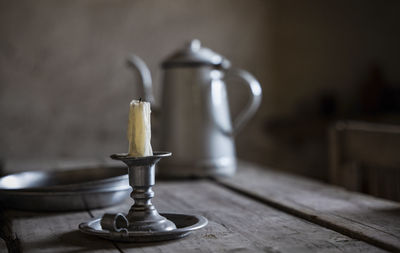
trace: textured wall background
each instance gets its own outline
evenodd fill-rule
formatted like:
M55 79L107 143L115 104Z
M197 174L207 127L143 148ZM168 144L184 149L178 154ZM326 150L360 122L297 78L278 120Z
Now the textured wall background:
M398 32L400 1L336 1L212 0L197 1L191 0L164 1L160 0L79 0L58 1L46 0L0 1L0 156L8 158L87 157L104 157L112 153L126 150L127 143L125 135L129 101L140 96L137 76L126 67L125 60L130 53L136 53L146 61L151 69L155 85L154 90L158 94L161 75L159 64L165 57L189 39L198 37L206 46L228 57L235 66L246 69L255 75L263 85L264 99L262 106L256 117L238 137L238 149L240 154L257 153L269 143L263 132L263 121L269 117L283 116L288 117L298 114L298 106L308 102L312 107L315 96L327 90L338 92L342 107L350 106L357 83L364 78L369 64L373 61L383 65L389 79L400 82L398 67L400 36ZM240 95L233 100L235 111L247 99ZM238 87L231 91L235 95L242 94Z
M1 117L1 155L5 157L39 157L56 156L89 157L104 156L117 151L127 150L126 132L129 100L140 97L140 91L137 76L126 66L125 61L129 54L134 52L143 58L151 69L155 85L155 92L158 92L161 77L160 62L177 48L182 47L186 40L197 38L201 39L204 45L226 56L237 66L243 67L254 73L263 83L267 83L268 76L269 47L268 43L269 5L262 1L253 1L250 5L246 0L236 1L157 1L85 0L51 1L1 1L0 24L1 43L0 47Z

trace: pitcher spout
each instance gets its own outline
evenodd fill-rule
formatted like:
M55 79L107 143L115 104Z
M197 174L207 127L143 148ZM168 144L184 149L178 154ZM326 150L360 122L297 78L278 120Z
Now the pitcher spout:
M153 105L155 101L152 90L152 80L150 71L146 64L141 58L137 56L132 54L133 55L130 55L127 61L128 65L134 69L139 73L142 83L143 90L144 100L151 103Z

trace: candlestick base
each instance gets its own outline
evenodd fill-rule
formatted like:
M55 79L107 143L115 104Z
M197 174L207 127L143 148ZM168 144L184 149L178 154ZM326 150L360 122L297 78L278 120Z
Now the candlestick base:
M206 226L208 222L204 216L188 214L168 213L162 213L162 217L163 215L176 224L177 228L169 231L154 232L152 231L148 232L144 231L129 231L126 229L119 229L115 227L121 223L125 223L122 214L114 214L114 229L105 229L104 218L100 218L94 219L90 221L82 223L79 226L80 231L86 234L92 235L114 241L139 243L146 242L153 242L177 239L182 238L188 235L192 232Z

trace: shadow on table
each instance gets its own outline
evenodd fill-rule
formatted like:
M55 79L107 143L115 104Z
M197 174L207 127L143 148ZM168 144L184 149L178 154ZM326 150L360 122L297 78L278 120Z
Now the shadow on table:
M143 243L119 243L96 237L84 234L77 230L61 234L60 238L63 244L64 245L60 245L60 243L53 240L46 241L46 242L42 241L43 245L48 245L67 246L67 243L71 247L70 251L67 247L66 252L86 252L95 250L100 249L115 249L117 253L120 248L136 248L151 247L159 245L164 245L172 243L178 240L173 240L161 242ZM80 248L75 248L74 246L78 246Z
M38 240L33 242L28 242L24 244L24 248L31 248L38 249L42 248L50 249L54 249L55 252L57 248L61 248L63 252L72 252L76 253L81 252L92 252L95 250L115 250L115 252L119 252L118 251L113 243L105 240L98 239L98 238L86 235L77 230L72 231L68 232L59 235L56 240L54 237L47 238L42 240Z

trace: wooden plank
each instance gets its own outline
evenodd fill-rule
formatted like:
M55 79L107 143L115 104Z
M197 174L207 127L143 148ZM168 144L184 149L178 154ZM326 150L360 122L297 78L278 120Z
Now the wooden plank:
M250 163L240 162L238 172L234 177L219 179L218 182L238 192L245 194L274 207L284 211L352 237L392 251L400 251L400 203L388 201L361 194L346 191L341 188L328 185L307 179L266 169Z
M80 212L58 213L52 212L44 213L40 213L6 210L3 214L1 221L0 219L1 230L6 231L10 234L15 234L18 240L15 244L12 252L54 253L61 252L83 252L87 251L100 252L115 253L119 252L113 243L82 234L78 229L78 224L91 218L88 212ZM3 227L8 222L11 229ZM8 252L4 246L0 252Z
M360 241L356 240L285 213L258 202L235 193L210 181L189 181L184 182L159 182L155 188L156 196L153 202L159 211L180 212L201 214L209 219L209 225L184 239L161 243L151 244L118 243L117 245L122 252L166 252L170 253L181 252L344 252L381 252L382 250ZM93 215L99 217L105 212L128 212L131 202L127 200L126 204L102 210L93 210Z

